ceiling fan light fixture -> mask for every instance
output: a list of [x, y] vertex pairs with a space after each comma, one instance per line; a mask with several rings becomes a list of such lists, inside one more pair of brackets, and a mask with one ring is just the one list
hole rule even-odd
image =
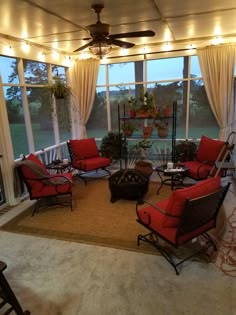
[[101, 59], [107, 55], [108, 54], [109, 54], [112, 48], [113, 47], [104, 42], [97, 42], [99, 43], [95, 43], [93, 46], [89, 47], [90, 52], [94, 55], [100, 58]]

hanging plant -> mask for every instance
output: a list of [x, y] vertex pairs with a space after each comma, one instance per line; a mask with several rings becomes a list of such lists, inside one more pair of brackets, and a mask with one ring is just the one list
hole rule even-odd
[[61, 80], [59, 76], [56, 76], [51, 84], [50, 83], [47, 87], [50, 91], [51, 95], [55, 97], [57, 99], [63, 99], [68, 98], [71, 94], [72, 96], [71, 89], [63, 80]]

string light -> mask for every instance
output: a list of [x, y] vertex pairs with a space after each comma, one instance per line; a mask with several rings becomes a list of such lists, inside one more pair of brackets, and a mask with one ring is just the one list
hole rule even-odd
[[150, 51], [149, 50], [147, 46], [143, 46], [145, 47], [141, 48], [141, 52], [142, 54], [146, 54]]
[[163, 45], [163, 50], [166, 51], [170, 51], [172, 47], [172, 45], [168, 42]]
[[123, 48], [120, 50], [120, 54], [123, 56], [129, 55], [128, 54], [128, 49]]
[[86, 52], [82, 52], [79, 56], [79, 59], [87, 59], [91, 58], [92, 54], [91, 56], [91, 53], [84, 51]]
[[224, 43], [224, 39], [221, 37], [216, 37], [212, 40], [212, 44], [214, 45], [218, 45]]
[[21, 46], [23, 51], [26, 53], [29, 53], [30, 49], [30, 45], [26, 42], [22, 42]]
[[45, 61], [46, 54], [43, 52], [39, 52], [38, 55], [38, 59], [41, 61]]
[[59, 55], [58, 51], [54, 51], [52, 54], [54, 58], [55, 59], [59, 59]]

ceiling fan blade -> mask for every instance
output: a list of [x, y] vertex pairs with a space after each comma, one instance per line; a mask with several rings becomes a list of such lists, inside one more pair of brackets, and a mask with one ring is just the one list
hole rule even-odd
[[111, 45], [111, 44], [124, 48], [130, 48], [134, 46], [135, 44], [128, 42], [126, 42], [118, 40], [111, 38], [107, 40], [107, 43]]
[[113, 39], [116, 38], [124, 38], [141, 37], [150, 37], [155, 35], [155, 32], [154, 32], [150, 30], [147, 30], [143, 31], [131, 32], [116, 34], [112, 34], [108, 36]]
[[91, 46], [96, 42], [93, 40], [91, 41], [87, 44], [84, 45], [73, 51], [74, 52], [81, 51], [85, 49], [90, 46]]

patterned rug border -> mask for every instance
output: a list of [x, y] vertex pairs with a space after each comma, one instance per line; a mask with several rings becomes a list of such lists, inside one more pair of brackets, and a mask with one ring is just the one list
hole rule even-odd
[[[147, 254], [156, 255], [161, 255], [156, 249], [152, 247], [148, 244], [142, 242], [140, 246], [137, 245], [137, 240], [128, 241], [106, 237], [101, 237], [96, 235], [96, 238], [92, 235], [77, 233], [68, 232], [56, 231], [45, 229], [35, 228], [24, 226], [17, 225], [28, 216], [31, 216], [32, 212], [33, 206], [31, 206], [1, 226], [0, 229], [2, 231], [10, 232], [18, 234], [27, 235], [38, 237], [54, 239], [71, 242], [76, 242], [91, 245], [107, 247], [117, 249], [125, 250]], [[50, 207], [51, 211], [58, 207]], [[36, 213], [34, 217], [41, 214], [40, 213]], [[152, 182], [149, 184], [158, 184], [153, 182]], [[137, 201], [133, 201], [135, 206], [136, 202]], [[107, 179], [99, 179], [103, 181]]]

